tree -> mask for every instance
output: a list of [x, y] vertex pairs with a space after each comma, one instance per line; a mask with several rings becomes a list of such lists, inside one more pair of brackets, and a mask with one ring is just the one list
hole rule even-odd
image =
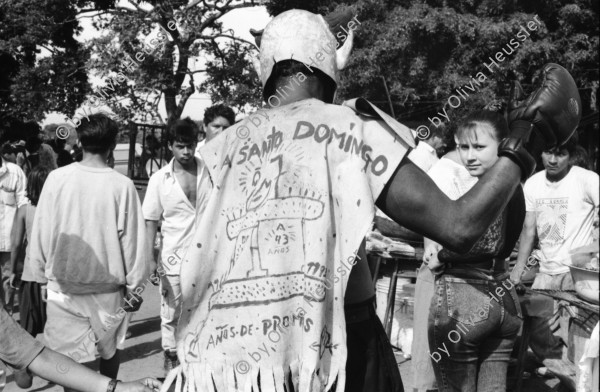
[[[584, 114], [599, 110], [595, 98], [598, 86], [598, 63], [597, 59], [599, 36], [598, 3], [590, 0], [567, 1], [563, 0], [526, 1], [468, 0], [455, 1], [433, 0], [426, 1], [410, 0], [376, 2], [368, 0], [358, 0], [353, 5], [362, 24], [357, 33], [353, 54], [348, 68], [342, 72], [342, 80], [339, 95], [343, 98], [363, 96], [390, 111], [385, 86], [389, 91], [394, 111], [399, 119], [413, 126], [420, 124], [433, 125], [428, 119], [436, 116], [441, 119], [445, 109], [451, 126], [466, 112], [493, 102], [505, 104], [511, 80], [518, 79], [527, 88], [537, 81], [537, 72], [545, 63], [556, 62], [568, 69], [578, 83], [584, 106]], [[523, 41], [516, 36], [522, 27], [537, 16], [542, 25]], [[506, 57], [492, 73], [487, 67], [498, 51]], [[470, 86], [479, 71], [487, 77], [473, 92], [464, 86]], [[520, 45], [510, 55], [502, 52], [514, 37]], [[452, 97], [452, 105], [447, 101], [452, 95], [460, 98], [461, 104], [455, 108], [457, 100]], [[463, 99], [462, 91], [469, 95]]]
[[[384, 1], [362, 0], [338, 1], [337, 5], [327, 0], [303, 2], [292, 0], [272, 0], [268, 10], [274, 15], [291, 8], [301, 8], [324, 13], [351, 7], [362, 24], [356, 32], [354, 48], [349, 65], [342, 72], [337, 97], [337, 102], [358, 96], [369, 99], [404, 123], [414, 128], [424, 125], [430, 127], [445, 123], [453, 130], [462, 116], [472, 110], [490, 106], [502, 110], [506, 105], [509, 90], [512, 80], [519, 80], [528, 93], [533, 84], [539, 81], [539, 71], [547, 62], [555, 62], [567, 68], [578, 84], [583, 104], [583, 117], [579, 129], [582, 145], [587, 146], [593, 162], [598, 153], [598, 102], [596, 98], [598, 90], [599, 2], [590, 0], [528, 0], [516, 2], [511, 0], [388, 0]], [[524, 41], [516, 36], [522, 28], [537, 16], [540, 26], [529, 32]], [[494, 58], [499, 51], [505, 58], [500, 62]], [[518, 47], [510, 42], [517, 38]], [[492, 64], [492, 59], [499, 63], [498, 67]], [[491, 72], [486, 65], [492, 65]]]
[[329, 0], [272, 0], [267, 5], [267, 11], [272, 16], [276, 16], [285, 11], [292, 9], [300, 9], [324, 15], [332, 9], [332, 2]]
[[86, 72], [81, 69], [88, 57], [88, 52], [72, 36], [80, 30], [76, 17], [76, 9], [72, 1], [66, 0], [0, 0], [0, 128], [12, 130], [14, 134], [6, 137], [17, 137], [17, 132], [27, 120], [41, 120], [46, 112], [53, 111], [72, 113], [84, 99], [89, 89]]
[[[208, 92], [212, 98], [242, 109], [247, 103], [256, 104], [261, 100], [256, 85], [256, 77], [251, 68], [248, 56], [253, 44], [233, 35], [232, 31], [224, 29], [221, 20], [224, 15], [236, 9], [255, 6], [260, 2], [252, 0], [197, 0], [190, 2], [183, 0], [166, 0], [147, 3], [135, 1], [128, 7], [117, 4], [108, 4], [81, 9], [79, 13], [94, 15], [94, 26], [104, 34], [92, 40], [89, 48], [93, 56], [88, 67], [105, 79], [106, 84], [98, 89], [90, 98], [90, 103], [99, 106], [99, 101], [108, 104], [114, 112], [122, 118], [161, 123], [156, 104], [163, 96], [168, 117], [165, 122], [169, 123], [179, 118], [189, 98], [195, 91]], [[189, 61], [194, 58], [206, 59], [206, 63], [199, 67], [192, 67]], [[199, 75], [203, 75], [206, 79], [201, 83]]]

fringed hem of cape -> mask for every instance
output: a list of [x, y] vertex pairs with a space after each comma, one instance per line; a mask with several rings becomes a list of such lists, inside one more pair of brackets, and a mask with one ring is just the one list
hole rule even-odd
[[[189, 363], [182, 368], [186, 383], [177, 386], [176, 391], [193, 392], [291, 392], [290, 375], [293, 385], [293, 391], [298, 392], [329, 392], [335, 382], [336, 386], [335, 392], [343, 392], [345, 388], [346, 373], [344, 369], [332, 367], [332, 372], [326, 376], [318, 375], [316, 369], [295, 361], [285, 370], [280, 366], [273, 367], [262, 365], [247, 368], [248, 362], [240, 361], [236, 363], [227, 363], [219, 368], [213, 368], [208, 365], [201, 365], [197, 363]], [[176, 384], [180, 384], [179, 376]]]

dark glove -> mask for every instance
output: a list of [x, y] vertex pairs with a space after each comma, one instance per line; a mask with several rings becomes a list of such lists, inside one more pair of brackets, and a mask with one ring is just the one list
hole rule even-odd
[[509, 126], [512, 131], [512, 124], [519, 120], [529, 122], [533, 124], [538, 135], [542, 137], [545, 143], [550, 146], [561, 146], [573, 135], [581, 118], [581, 99], [575, 82], [567, 70], [560, 65], [549, 63], [542, 68], [542, 85], [535, 89], [527, 99], [522, 100], [524, 93], [519, 83], [515, 82], [510, 96], [508, 120]]
[[565, 143], [574, 133], [581, 117], [581, 100], [575, 83], [568, 71], [559, 65], [550, 63], [543, 66], [541, 86], [535, 89], [529, 97], [523, 100], [524, 93], [519, 83], [515, 82], [510, 92], [508, 120], [510, 131], [509, 139], [520, 139], [520, 142], [510, 141], [500, 144], [498, 156], [508, 156], [521, 167], [524, 180], [535, 171], [535, 160], [531, 155], [538, 156], [545, 149], [551, 146], [559, 146]]
[[[522, 174], [521, 178], [523, 182], [534, 173], [536, 165], [535, 160], [525, 147], [524, 144], [524, 138], [518, 137], [514, 137], [511, 129], [511, 134], [509, 137], [502, 140], [498, 147], [498, 156], [503, 156], [507, 157], [517, 164], [521, 169]], [[526, 123], [530, 126], [526, 129], [523, 124], [519, 124], [519, 132], [526, 133], [531, 131], [531, 123]]]

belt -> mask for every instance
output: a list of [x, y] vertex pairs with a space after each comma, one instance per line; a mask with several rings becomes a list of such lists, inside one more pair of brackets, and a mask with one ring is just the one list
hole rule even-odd
[[493, 270], [495, 265], [495, 259], [488, 259], [484, 260], [472, 261], [456, 263], [449, 262], [445, 263], [447, 268], [454, 269], [472, 269], [472, 268], [484, 270]]
[[504, 260], [500, 258], [489, 258], [491, 259], [469, 261], [458, 263], [447, 262], [445, 263], [448, 269], [473, 269], [480, 270], [483, 272], [491, 274], [501, 273], [504, 272]]
[[444, 275], [449, 275], [469, 279], [480, 279], [490, 281], [502, 281], [507, 279], [510, 275], [510, 273], [503, 271], [484, 271], [479, 269], [473, 268], [456, 268], [452, 269], [447, 269], [444, 271]]

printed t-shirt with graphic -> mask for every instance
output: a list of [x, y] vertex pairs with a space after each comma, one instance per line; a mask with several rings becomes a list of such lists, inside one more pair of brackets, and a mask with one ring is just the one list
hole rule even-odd
[[541, 251], [540, 272], [552, 275], [570, 272], [568, 266], [572, 265], [569, 250], [590, 244], [593, 240], [592, 236], [594, 216], [598, 212], [599, 198], [599, 178], [598, 174], [574, 165], [561, 181], [551, 182], [547, 179], [545, 170], [537, 173], [527, 181], [524, 188], [527, 212], [535, 212], [536, 220], [536, 226]]
[[[357, 262], [356, 253], [373, 220], [376, 200], [410, 147], [383, 122], [360, 116], [348, 107], [327, 104], [315, 99], [309, 99], [266, 111], [260, 111], [225, 131], [200, 149], [215, 184], [206, 209], [183, 263], [181, 273], [183, 308], [178, 331], [178, 352], [190, 391], [257, 390], [283, 392], [290, 372], [296, 392], [329, 390], [337, 378], [337, 390], [343, 391], [345, 382], [346, 344], [344, 312], [344, 295], [351, 266]], [[257, 128], [249, 120], [255, 116], [262, 120]], [[408, 133], [408, 128], [401, 126], [397, 132]], [[260, 371], [260, 390], [257, 379]]]
[[209, 174], [203, 162], [199, 157], [195, 157], [197, 166], [196, 207], [187, 198], [173, 171], [174, 159], [168, 164], [152, 175], [149, 181], [142, 207], [143, 215], [146, 220], [158, 221], [163, 218], [161, 229], [163, 237], [161, 256], [161, 261], [167, 275], [180, 275], [181, 261], [192, 239], [196, 217], [201, 216], [206, 205], [206, 200], [212, 187]]

